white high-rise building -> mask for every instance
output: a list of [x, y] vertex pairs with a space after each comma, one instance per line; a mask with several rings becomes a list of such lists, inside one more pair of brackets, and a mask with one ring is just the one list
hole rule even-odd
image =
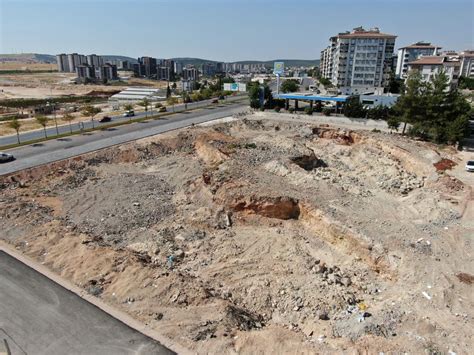
[[320, 63], [319, 67], [321, 76], [325, 78], [330, 79], [332, 75], [332, 46], [328, 46], [327, 48], [322, 51], [321, 52]]
[[183, 71], [183, 64], [180, 62], [176, 62], [175, 60], [174, 65], [174, 71], [177, 75], [181, 75]]
[[460, 64], [461, 64], [460, 71], [460, 75], [464, 77], [474, 78], [474, 50], [465, 50], [459, 54]]
[[323, 53], [324, 57], [325, 75], [342, 93], [347, 95], [371, 92], [382, 93], [384, 88], [388, 86], [391, 67], [391, 63], [394, 50], [396, 35], [381, 33], [377, 27], [366, 31], [363, 27], [359, 27], [350, 32], [344, 32], [330, 38], [331, 44]]
[[435, 56], [439, 55], [439, 50], [442, 48], [426, 42], [418, 42], [408, 46], [400, 48], [398, 51], [397, 64], [395, 73], [398, 78], [406, 78], [408, 71], [408, 63], [414, 61], [418, 59], [422, 56]]

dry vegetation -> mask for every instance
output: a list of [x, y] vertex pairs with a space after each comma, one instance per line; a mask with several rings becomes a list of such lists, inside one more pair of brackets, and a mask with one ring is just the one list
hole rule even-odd
[[474, 346], [472, 323], [474, 317], [472, 235], [463, 215], [467, 203], [472, 203], [472, 188], [432, 165], [443, 159], [457, 161], [456, 151], [436, 151], [436, 147], [389, 134], [347, 131], [294, 122], [280, 122], [250, 118], [208, 127], [196, 127], [127, 144], [4, 178], [0, 201], [0, 237], [98, 297], [123, 310], [181, 344], [200, 353], [331, 353], [353, 348], [363, 352], [425, 353], [430, 352], [467, 354]]

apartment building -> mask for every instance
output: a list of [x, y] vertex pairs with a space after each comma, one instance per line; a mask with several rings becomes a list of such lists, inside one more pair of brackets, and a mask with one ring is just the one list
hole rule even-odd
[[[103, 65], [104, 61], [102, 57], [94, 54], [88, 55], [86, 56], [81, 54], [75, 53], [67, 54], [63, 54], [65, 53], [56, 55], [57, 63], [59, 72], [68, 72], [77, 73], [76, 68], [80, 66], [87, 65], [95, 67], [99, 67]], [[84, 68], [81, 68], [81, 72], [85, 70]]]
[[382, 93], [388, 85], [392, 59], [395, 43], [396, 35], [382, 33], [378, 28], [366, 30], [360, 26], [350, 31], [344, 32], [330, 38], [331, 43], [324, 55], [329, 57], [324, 62], [324, 66], [329, 66], [330, 69], [326, 69], [326, 74], [333, 84], [344, 94], [350, 95], [371, 92]]
[[152, 57], [149, 57], [145, 56], [147, 57], [142, 57], [138, 58], [138, 64], [134, 65], [133, 68], [135, 75], [140, 76], [144, 76], [149, 78], [154, 77], [156, 78], [157, 74], [157, 59]]
[[459, 54], [460, 64], [460, 76], [472, 78], [474, 78], [474, 50], [468, 50], [464, 51]]
[[427, 42], [418, 42], [408, 46], [398, 49], [397, 62], [395, 74], [398, 78], [406, 78], [408, 71], [408, 63], [412, 62], [416, 60], [422, 56], [436, 56], [440, 54], [441, 47], [432, 44]]
[[56, 55], [57, 63], [59, 72], [70, 72], [69, 64], [68, 60], [67, 55], [63, 53], [64, 54], [60, 54]]
[[193, 67], [187, 67], [183, 69], [183, 80], [188, 81], [198, 81], [199, 77], [199, 73], [197, 69]]
[[95, 81], [96, 79], [95, 67], [90, 65], [86, 63], [86, 64], [77, 65], [75, 69], [75, 70], [77, 77], [77, 81], [83, 83], [92, 82], [90, 81]]
[[325, 78], [330, 79], [332, 75], [332, 51], [335, 46], [328, 46], [327, 48], [322, 51], [321, 52], [320, 61], [320, 65], [319, 67], [321, 76]]
[[72, 54], [67, 54], [68, 63], [70, 71], [71, 72], [75, 72], [77, 66], [87, 64], [87, 60], [85, 55], [80, 54], [76, 53], [70, 53]]
[[215, 63], [214, 63], [206, 62], [208, 63], [203, 63], [201, 67], [201, 71], [203, 75], [204, 76], [211, 77], [215, 75], [216, 71], [216, 67]]
[[169, 81], [173, 78], [172, 77], [173, 72], [171, 68], [166, 66], [161, 66], [163, 67], [159, 67], [157, 73], [157, 79], [160, 80], [164, 80]]
[[157, 72], [157, 79], [162, 80], [168, 80], [166, 81], [174, 80], [175, 73], [174, 69], [175, 65], [175, 62], [171, 59], [162, 59], [164, 60], [160, 60], [160, 65]]
[[104, 63], [104, 61], [102, 57], [95, 54], [91, 54], [86, 56], [86, 60], [87, 64], [95, 67], [99, 67], [103, 65]]
[[118, 79], [117, 66], [109, 63], [103, 64], [105, 65], [95, 66], [87, 63], [76, 66], [77, 81], [81, 83], [96, 82], [106, 82]]
[[183, 70], [183, 64], [179, 62], [174, 62], [174, 70], [175, 74], [180, 75], [182, 74]]
[[414, 61], [408, 63], [408, 72], [412, 70], [416, 70], [420, 71], [423, 80], [428, 82], [432, 80], [434, 76], [438, 74], [442, 71], [446, 74], [448, 78], [448, 82], [451, 89], [456, 88], [458, 83], [458, 79], [460, 75], [461, 64], [458, 56], [450, 56], [444, 55], [442, 56], [423, 56]]

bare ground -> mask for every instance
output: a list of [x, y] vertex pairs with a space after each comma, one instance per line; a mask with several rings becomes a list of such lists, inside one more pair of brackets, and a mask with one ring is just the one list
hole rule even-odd
[[[472, 212], [472, 184], [463, 182], [460, 156], [455, 151], [389, 134], [343, 130], [306, 123], [276, 121], [252, 117], [208, 127], [196, 127], [146, 139], [4, 178], [0, 201], [0, 237], [61, 275], [186, 347], [201, 353], [328, 353], [346, 350], [364, 352], [456, 353], [468, 354], [474, 345], [472, 321], [474, 316], [472, 239], [474, 228], [464, 214]], [[434, 164], [445, 158], [458, 164], [451, 170], [437, 170]]]

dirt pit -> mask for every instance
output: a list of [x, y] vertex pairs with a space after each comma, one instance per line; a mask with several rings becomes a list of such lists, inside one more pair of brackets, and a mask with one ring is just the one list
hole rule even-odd
[[443, 159], [456, 160], [455, 152], [436, 150], [435, 146], [384, 133], [346, 131], [299, 122], [249, 117], [232, 122], [187, 129], [138, 141], [6, 177], [1, 184], [0, 238], [96, 296], [124, 311], [178, 343], [198, 353], [331, 353], [349, 350], [364, 352], [454, 353], [468, 354], [474, 346], [472, 323], [474, 314], [473, 285], [472, 231], [461, 220], [472, 189], [456, 179], [455, 189], [447, 171], [438, 171], [433, 164]]

